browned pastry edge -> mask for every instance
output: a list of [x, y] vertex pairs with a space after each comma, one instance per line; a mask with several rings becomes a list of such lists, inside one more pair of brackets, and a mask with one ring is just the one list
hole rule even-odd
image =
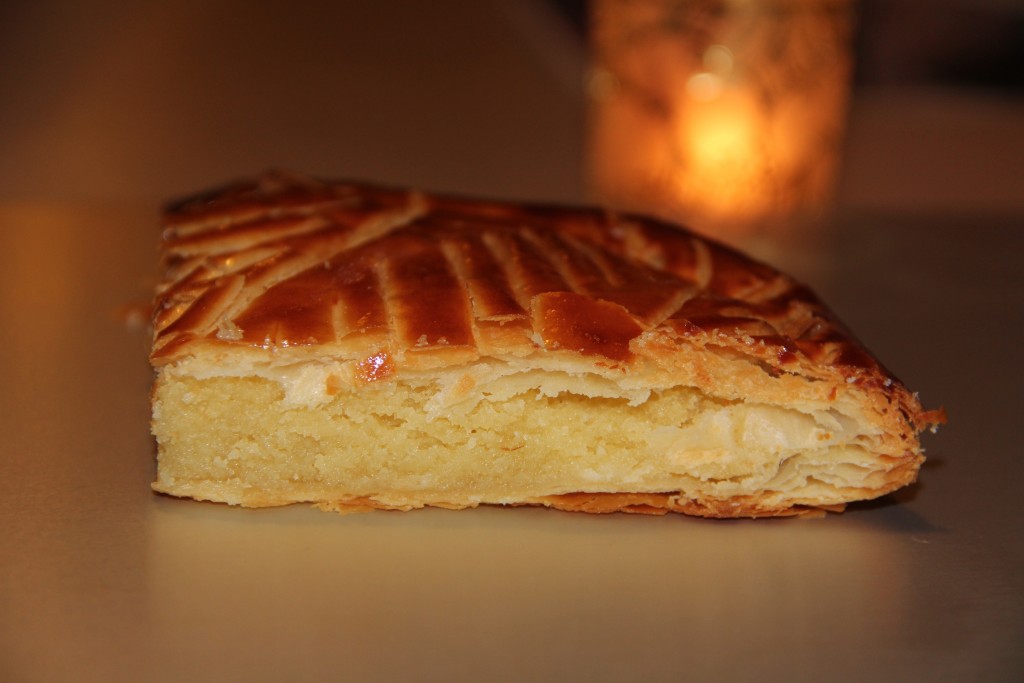
[[[769, 507], [749, 498], [705, 502], [690, 500], [681, 500], [677, 494], [663, 493], [586, 493], [585, 492], [547, 496], [511, 505], [507, 507], [547, 507], [563, 511], [596, 514], [624, 513], [660, 516], [675, 513], [708, 518], [727, 519], [773, 517], [811, 517], [820, 516], [828, 512], [842, 512], [846, 505], [790, 505]], [[366, 512], [376, 510], [410, 511], [416, 506], [396, 506], [383, 504], [370, 498], [361, 497], [342, 501], [328, 501], [315, 504], [321, 510], [345, 513]], [[458, 510], [468, 506], [435, 504], [429, 506]]]
[[[381, 346], [363, 355], [380, 357], [387, 363], [434, 358], [433, 368], [498, 351], [575, 351], [598, 362], [628, 363], [636, 351], [630, 344], [643, 333], [656, 332], [671, 344], [681, 340], [730, 349], [763, 363], [769, 372], [798, 371], [888, 387], [901, 385], [809, 289], [771, 267], [684, 228], [643, 217], [586, 208], [467, 200], [349, 182], [330, 182], [276, 172], [172, 205], [166, 212], [162, 243], [164, 275], [153, 307], [153, 364], [158, 367], [202, 350], [229, 347], [286, 356], [304, 347], [349, 348], [370, 339]], [[926, 426], [940, 417], [908, 402], [909, 418]], [[539, 334], [545, 341], [542, 349], [533, 340]]]

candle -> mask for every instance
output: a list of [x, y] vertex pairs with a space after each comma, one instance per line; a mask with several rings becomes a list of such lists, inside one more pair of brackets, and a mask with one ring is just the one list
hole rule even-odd
[[592, 6], [593, 69], [590, 81], [591, 108], [589, 178], [597, 199], [619, 207], [656, 213], [709, 230], [822, 208], [827, 202], [834, 183], [849, 80], [849, 6], [838, 0], [595, 0]]

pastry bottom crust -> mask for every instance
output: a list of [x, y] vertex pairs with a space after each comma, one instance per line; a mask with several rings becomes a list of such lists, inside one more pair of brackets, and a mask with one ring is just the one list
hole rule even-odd
[[[702, 502], [682, 499], [680, 493], [590, 493], [580, 492], [538, 498], [514, 506], [542, 506], [564, 511], [597, 514], [621, 513], [659, 516], [674, 513], [713, 518], [804, 517], [819, 517], [831, 512], [839, 513], [845, 510], [846, 504], [822, 505], [791, 505], [769, 508], [747, 498]], [[374, 510], [396, 510], [407, 511], [414, 508], [384, 506], [371, 499], [364, 498], [320, 503], [316, 506], [323, 510], [341, 513], [367, 512]], [[432, 504], [433, 507], [442, 507], [450, 509], [465, 509], [465, 506], [456, 506]]]

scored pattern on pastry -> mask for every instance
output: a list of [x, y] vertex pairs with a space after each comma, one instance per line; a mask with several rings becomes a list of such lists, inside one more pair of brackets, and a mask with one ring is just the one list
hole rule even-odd
[[384, 334], [393, 354], [456, 347], [485, 352], [489, 333], [518, 334], [523, 343], [603, 355], [615, 362], [629, 360], [629, 340], [655, 327], [680, 335], [702, 335], [723, 344], [740, 345], [780, 368], [801, 355], [819, 364], [876, 370], [882, 369], [808, 289], [773, 269], [678, 227], [646, 218], [589, 209], [469, 201], [351, 183], [322, 181], [273, 172], [252, 182], [242, 183], [170, 207], [165, 216], [163, 279], [154, 308], [154, 363], [163, 364], [187, 353], [191, 343], [244, 345], [271, 348], [334, 343], [356, 334]]

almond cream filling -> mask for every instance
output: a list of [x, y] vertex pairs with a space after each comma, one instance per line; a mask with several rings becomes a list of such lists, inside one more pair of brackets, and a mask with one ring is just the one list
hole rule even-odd
[[629, 391], [604, 376], [535, 371], [504, 373], [477, 369], [476, 376], [454, 373], [440, 384], [412, 377], [367, 385], [358, 390], [329, 381], [343, 366], [305, 364], [300, 367], [264, 368], [260, 376], [193, 376], [165, 367], [155, 386], [153, 428], [159, 444], [160, 467], [155, 489], [242, 505], [273, 505], [306, 500], [340, 500], [363, 497], [398, 507], [519, 502], [527, 499], [573, 492], [667, 492], [723, 498], [764, 492], [780, 500], [810, 497], [843, 500], [843, 490], [864, 485], [878, 461], [870, 452], [874, 435], [860, 431], [855, 421], [832, 408], [802, 412], [791, 408], [715, 399], [692, 387]]

